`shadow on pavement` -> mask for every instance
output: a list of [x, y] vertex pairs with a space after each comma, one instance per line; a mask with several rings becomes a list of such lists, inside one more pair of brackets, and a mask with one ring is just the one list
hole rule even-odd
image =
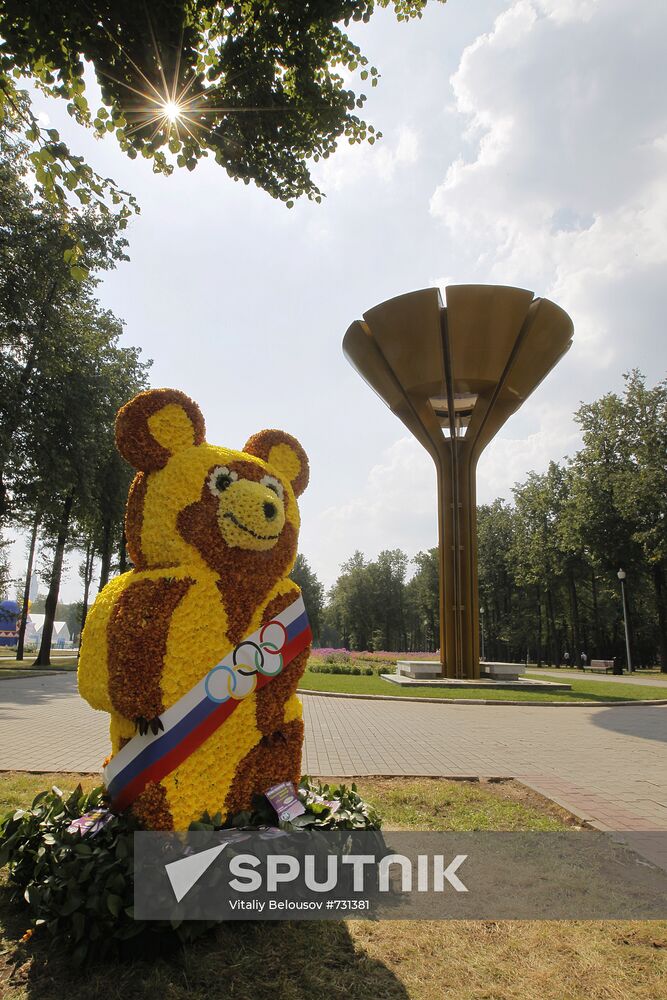
[[26, 676], [0, 679], [0, 719], [10, 718], [16, 714], [16, 710], [24, 706], [30, 706], [51, 701], [62, 698], [70, 698], [77, 693], [76, 672], [65, 672], [52, 675]]
[[632, 706], [626, 706], [617, 709], [611, 708], [607, 711], [591, 713], [591, 720], [592, 724], [602, 729], [628, 736], [632, 736], [655, 742], [667, 742], [667, 706], [643, 706], [639, 705], [636, 709]]

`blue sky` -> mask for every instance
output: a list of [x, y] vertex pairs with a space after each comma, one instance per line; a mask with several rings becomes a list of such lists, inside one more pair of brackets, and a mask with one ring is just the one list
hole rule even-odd
[[[165, 178], [153, 175], [147, 163], [125, 159], [111, 138], [101, 142], [74, 126], [58, 103], [41, 98], [38, 106], [92, 164], [135, 194], [143, 211], [129, 226], [130, 261], [105, 278], [98, 292], [103, 303], [125, 320], [126, 339], [154, 359], [152, 384], [183, 388], [204, 410], [210, 441], [239, 447], [261, 427], [279, 426], [300, 438], [311, 459], [311, 485], [302, 498], [301, 549], [327, 586], [355, 547], [374, 557], [381, 548], [401, 547], [411, 554], [436, 542], [435, 478], [429, 459], [341, 356], [341, 339], [349, 323], [374, 304], [396, 294], [431, 285], [471, 281], [521, 285], [553, 299], [572, 314], [576, 338], [569, 354], [490, 446], [479, 465], [479, 501], [509, 496], [513, 482], [576, 449], [579, 437], [571, 414], [579, 403], [621, 386], [623, 372], [637, 365], [653, 380], [664, 377], [667, 357], [664, 328], [667, 201], [665, 68], [660, 47], [667, 25], [667, 8], [648, 2], [632, 5], [615, 0], [453, 0], [428, 7], [422, 21], [400, 25], [385, 11], [355, 35], [383, 78], [370, 96], [364, 113], [385, 135], [374, 147], [345, 146], [313, 172], [327, 196], [322, 206], [303, 201], [290, 211], [255, 188], [235, 184], [213, 162]], [[65, 601], [79, 597], [78, 557], [72, 554], [62, 591]], [[20, 575], [25, 545], [18, 539], [11, 549], [14, 572]]]

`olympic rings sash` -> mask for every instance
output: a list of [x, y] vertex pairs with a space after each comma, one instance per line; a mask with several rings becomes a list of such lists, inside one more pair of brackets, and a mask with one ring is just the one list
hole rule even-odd
[[312, 634], [303, 600], [300, 595], [294, 602], [272, 620], [247, 637], [216, 665], [186, 694], [160, 716], [164, 730], [156, 734], [134, 735], [110, 761], [104, 769], [104, 779], [114, 810], [119, 811], [128, 807], [151, 781], [157, 782], [173, 771], [209, 737], [233, 712], [241, 700], [265, 686], [310, 644]]

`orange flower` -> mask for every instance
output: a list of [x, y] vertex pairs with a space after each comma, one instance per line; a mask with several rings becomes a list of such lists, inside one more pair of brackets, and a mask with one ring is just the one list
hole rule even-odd
[[[300, 592], [288, 577], [295, 560], [300, 522], [297, 499], [308, 483], [308, 460], [299, 442], [281, 430], [262, 431], [252, 436], [241, 451], [206, 444], [204, 420], [196, 404], [181, 392], [161, 388], [140, 394], [123, 407], [117, 417], [117, 447], [137, 471], [128, 499], [125, 528], [134, 570], [108, 582], [89, 613], [81, 643], [79, 690], [92, 706], [110, 713], [113, 755], [134, 735], [136, 718], [157, 716], [181, 698], [243, 639], [290, 604]], [[132, 807], [141, 824], [153, 829], [184, 828], [207, 811], [212, 815], [250, 807], [253, 796], [282, 780], [299, 780], [303, 731], [297, 685], [308, 658], [307, 650], [260, 691], [251, 693], [210, 737], [165, 779], [146, 788]]]

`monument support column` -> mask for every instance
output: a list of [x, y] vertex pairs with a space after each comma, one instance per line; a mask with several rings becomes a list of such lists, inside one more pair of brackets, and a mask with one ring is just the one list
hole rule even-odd
[[[479, 642], [476, 541], [476, 494], [475, 471], [469, 450], [462, 439], [443, 442], [443, 456], [437, 463], [440, 590], [440, 644], [443, 675], [452, 678], [479, 678]], [[453, 455], [455, 449], [458, 454], [455, 460]]]
[[349, 361], [431, 455], [436, 466], [438, 492], [440, 643], [442, 672], [447, 678], [475, 680], [480, 677], [476, 521], [476, 467], [483, 449], [570, 347], [573, 328], [569, 316], [555, 304], [524, 289], [489, 285], [448, 285], [444, 307], [438, 289], [426, 289], [402, 295], [373, 307], [349, 327], [342, 346]]

